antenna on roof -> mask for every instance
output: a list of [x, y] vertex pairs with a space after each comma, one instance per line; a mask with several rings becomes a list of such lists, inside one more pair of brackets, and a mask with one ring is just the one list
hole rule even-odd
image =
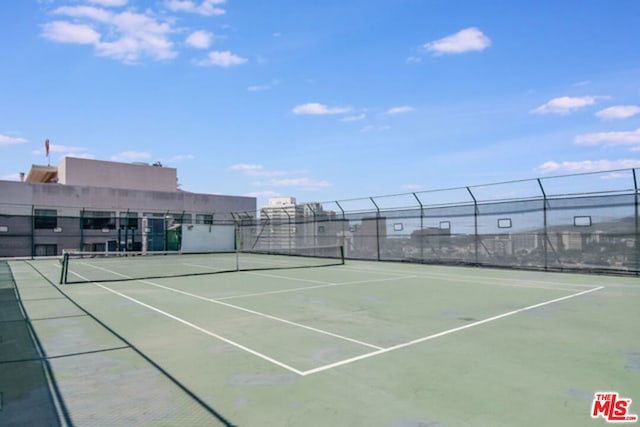
[[50, 145], [48, 137], [45, 141], [45, 149], [46, 155], [48, 162], [48, 166], [50, 166], [50, 154], [49, 156], [50, 149]]

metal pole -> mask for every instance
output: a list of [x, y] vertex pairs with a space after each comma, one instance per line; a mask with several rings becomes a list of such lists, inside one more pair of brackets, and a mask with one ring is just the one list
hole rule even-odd
[[474, 195], [469, 187], [466, 188], [474, 202], [474, 219], [475, 253], [475, 264], [479, 264], [479, 246], [478, 223], [478, 210], [477, 201]]
[[340, 205], [338, 201], [335, 201], [335, 203], [341, 211], [342, 215], [342, 222], [341, 220], [342, 226], [342, 247], [344, 248], [345, 252], [345, 257], [349, 256], [346, 250], [346, 220], [345, 212], [341, 205]]
[[34, 205], [32, 205], [31, 214], [31, 258], [35, 258], [35, 210]]
[[639, 222], [639, 207], [638, 202], [639, 204], [638, 184], [637, 180], [636, 169], [632, 169], [634, 182], [635, 219], [635, 265], [636, 275], [640, 275], [640, 245]]
[[375, 202], [373, 198], [374, 197], [369, 198], [375, 207], [377, 212], [376, 215], [376, 236], [377, 256], [377, 260], [380, 261], [381, 260], [380, 241], [379, 223], [380, 217], [380, 210], [378, 206]]
[[288, 223], [287, 221], [288, 227], [288, 253], [291, 254], [291, 248], [292, 250], [291, 241], [291, 237], [292, 239], [291, 232], [291, 217], [285, 208], [283, 208], [285, 207], [281, 208], [286, 215], [288, 219]]
[[317, 216], [315, 211], [311, 206], [310, 204], [306, 206], [308, 206], [312, 213], [313, 220], [312, 223], [312, 245], [313, 247], [317, 247], [319, 246], [318, 239], [318, 226], [319, 228]]
[[419, 235], [420, 247], [420, 262], [424, 264], [424, 237], [423, 233], [424, 233], [423, 221], [424, 217], [423, 210], [423, 205], [421, 201], [418, 197], [414, 191], [413, 195], [419, 204], [420, 206], [420, 231]]
[[543, 239], [544, 261], [544, 269], [548, 271], [548, 256], [547, 252], [548, 252], [547, 244], [548, 240], [547, 221], [547, 196], [543, 186], [540, 179], [538, 177], [537, 181], [543, 196], [543, 234], [544, 238]]
[[80, 213], [80, 221], [79, 225], [80, 233], [80, 245], [79, 250], [82, 251], [84, 250], [84, 214], [85, 210], [83, 207]]

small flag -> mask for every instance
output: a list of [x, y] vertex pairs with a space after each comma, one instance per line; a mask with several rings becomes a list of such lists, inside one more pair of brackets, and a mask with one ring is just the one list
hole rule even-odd
[[46, 156], [49, 157], [49, 152], [50, 148], [49, 139], [47, 139], [46, 138], [45, 143]]

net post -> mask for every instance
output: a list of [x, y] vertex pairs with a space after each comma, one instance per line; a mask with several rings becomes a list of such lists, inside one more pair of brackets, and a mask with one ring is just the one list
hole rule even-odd
[[343, 265], [345, 264], [345, 260], [344, 247], [345, 246], [341, 245], [339, 247], [340, 252], [340, 256], [341, 260], [340, 264]]
[[61, 273], [59, 284], [65, 284], [67, 283], [67, 279], [68, 261], [69, 253], [67, 252], [63, 252]]

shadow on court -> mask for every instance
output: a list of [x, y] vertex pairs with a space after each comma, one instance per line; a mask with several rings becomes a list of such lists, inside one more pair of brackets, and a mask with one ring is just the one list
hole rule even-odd
[[[60, 397], [54, 377], [38, 338], [22, 307], [12, 274], [6, 262], [0, 262], [0, 424], [4, 426], [20, 426], [27, 425], [50, 426], [71, 425], [64, 403]], [[57, 406], [61, 410], [59, 415]]]

